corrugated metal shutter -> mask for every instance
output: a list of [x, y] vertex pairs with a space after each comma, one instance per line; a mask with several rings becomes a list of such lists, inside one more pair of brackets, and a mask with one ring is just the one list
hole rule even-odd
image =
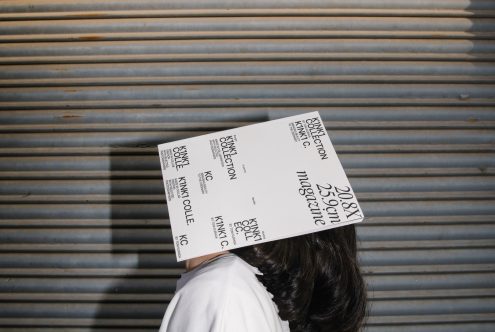
[[371, 307], [367, 331], [493, 331], [495, 327], [494, 126], [495, 82], [495, 1], [440, 0], [436, 1], [409, 0], [247, 1], [1, 1], [0, 6], [0, 323], [4, 330], [95, 331], [116, 328], [121, 331], [148, 331], [157, 329], [182, 267], [175, 262], [155, 144], [213, 131], [314, 110], [320, 111], [369, 220], [358, 227], [362, 264], [370, 287]]

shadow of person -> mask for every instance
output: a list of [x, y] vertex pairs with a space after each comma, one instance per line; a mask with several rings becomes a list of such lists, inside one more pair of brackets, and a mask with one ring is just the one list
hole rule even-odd
[[[108, 175], [108, 202], [103, 203], [109, 206], [108, 219], [103, 221], [102, 232], [108, 232], [106, 252], [102, 253], [104, 257], [101, 268], [97, 270], [99, 274], [94, 276], [94, 281], [102, 287], [101, 296], [96, 304], [91, 331], [157, 331], [168, 303], [174, 294], [177, 277], [184, 271], [182, 264], [176, 262], [159, 163], [158, 154], [153, 151], [154, 145], [128, 148], [111, 148], [109, 152]], [[147, 152], [130, 154], [123, 150], [142, 150]]]

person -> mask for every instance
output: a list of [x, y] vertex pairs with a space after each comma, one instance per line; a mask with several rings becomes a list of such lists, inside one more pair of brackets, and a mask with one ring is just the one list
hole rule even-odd
[[337, 228], [207, 255], [186, 262], [186, 271], [177, 282], [177, 289], [166, 311], [159, 332], [222, 332], [226, 331], [247, 332], [327, 331], [338, 332], [350, 332], [359, 331], [363, 325], [367, 311], [367, 301], [366, 288], [358, 263], [357, 254], [356, 234], [354, 224]]

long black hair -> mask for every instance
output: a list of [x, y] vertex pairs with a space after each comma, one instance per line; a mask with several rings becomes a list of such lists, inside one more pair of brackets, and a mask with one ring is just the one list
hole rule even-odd
[[359, 331], [362, 326], [367, 310], [367, 300], [366, 289], [357, 260], [357, 249], [355, 228], [353, 224], [341, 227], [286, 239], [230, 250], [250, 264], [258, 268], [264, 275], [257, 275], [259, 280], [273, 296], [273, 300], [278, 307], [281, 319], [289, 321], [291, 331], [318, 331], [351, 332]]

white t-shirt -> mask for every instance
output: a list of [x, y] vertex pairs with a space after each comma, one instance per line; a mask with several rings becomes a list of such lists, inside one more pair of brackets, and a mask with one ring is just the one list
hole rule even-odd
[[229, 253], [218, 257], [207, 263], [199, 266], [188, 272], [183, 273], [178, 281], [175, 294], [168, 306], [161, 325], [160, 332], [262, 332], [290, 332], [288, 322], [282, 320], [278, 315], [278, 308], [272, 300], [273, 295], [267, 291], [263, 284], [258, 281], [255, 274], [262, 274], [257, 268], [252, 266], [233, 253]]

